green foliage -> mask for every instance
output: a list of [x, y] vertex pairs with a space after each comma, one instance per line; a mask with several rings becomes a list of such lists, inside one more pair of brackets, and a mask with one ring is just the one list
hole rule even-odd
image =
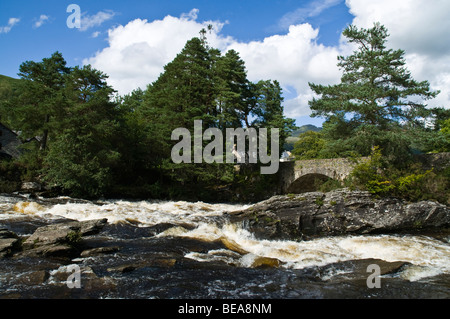
[[324, 182], [317, 186], [318, 191], [326, 193], [334, 190], [343, 188], [343, 186], [341, 182], [337, 180], [333, 179], [328, 179], [328, 180]]
[[96, 143], [92, 135], [80, 136], [76, 129], [68, 129], [58, 137], [57, 141], [53, 142], [52, 147], [47, 156], [45, 162], [45, 179], [48, 183], [58, 185], [74, 196], [81, 197], [89, 197], [102, 196], [112, 181], [110, 166], [119, 156], [113, 152], [106, 149], [100, 149], [105, 146]]
[[443, 120], [442, 126], [440, 131], [446, 138], [446, 139], [450, 140], [450, 118], [449, 118], [444, 121]]
[[436, 200], [448, 205], [450, 198], [450, 167], [440, 172], [435, 172], [433, 169], [429, 170], [423, 170], [421, 166], [417, 164], [412, 164], [402, 169], [398, 169], [383, 158], [379, 148], [375, 146], [369, 160], [358, 164], [354, 169], [351, 176], [351, 186], [366, 190], [375, 195], [382, 196], [394, 196], [406, 199], [410, 201], [431, 200]]
[[49, 58], [44, 58], [41, 62], [27, 61], [21, 64], [19, 74], [22, 80], [21, 83], [20, 94], [15, 98], [11, 99], [8, 109], [8, 113], [14, 117], [14, 128], [22, 132], [21, 138], [33, 138], [40, 135], [40, 147], [42, 151], [46, 150], [49, 139], [51, 139], [54, 129], [58, 128], [61, 122], [60, 120], [66, 116], [64, 112], [64, 97], [61, 93], [65, 85], [66, 77], [72, 70], [66, 66], [66, 62], [61, 53], [56, 52]]
[[253, 105], [250, 115], [256, 117], [249, 127], [247, 119], [245, 122], [247, 127], [264, 128], [280, 128], [280, 133], [279, 148], [280, 154], [287, 139], [295, 128], [295, 120], [284, 117], [284, 109], [282, 105], [283, 100], [281, 87], [279, 81], [267, 81], [259, 81], [256, 85], [252, 85], [252, 91], [255, 93], [251, 100], [257, 103]]
[[118, 114], [116, 106], [109, 101], [113, 91], [105, 82], [106, 77], [102, 72], [92, 69], [89, 65], [82, 68], [76, 67], [67, 75], [64, 90], [64, 112], [67, 116], [59, 121], [60, 128], [56, 130], [56, 135], [45, 158], [44, 164], [45, 180], [59, 186], [77, 196], [98, 196], [108, 189], [113, 180], [111, 170], [120, 159], [120, 155], [113, 143], [118, 132], [118, 125], [116, 121]]
[[363, 188], [367, 190], [373, 194], [382, 195], [387, 195], [392, 190], [392, 186], [390, 181], [385, 178], [383, 172], [387, 164], [383, 161], [383, 159], [381, 151], [378, 147], [374, 147], [371, 155], [369, 161], [364, 161], [355, 167], [352, 173], [352, 177], [356, 186]]
[[2, 123], [10, 127], [12, 123], [12, 118], [8, 112], [8, 107], [10, 103], [10, 100], [16, 97], [20, 94], [21, 80], [12, 78], [6, 76], [0, 75], [0, 119]]
[[309, 125], [304, 125], [299, 127], [294, 130], [293, 131], [291, 135], [293, 137], [298, 137], [302, 134], [308, 132], [308, 131], [319, 132], [323, 129], [318, 127], [315, 126], [315, 125], [307, 124]]
[[320, 207], [324, 205], [324, 199], [319, 197], [318, 198], [317, 197], [315, 201], [316, 205], [318, 205]]
[[66, 237], [67, 241], [67, 243], [71, 246], [75, 246], [79, 244], [80, 243], [82, 239], [82, 235], [80, 231], [72, 231], [68, 233]]
[[[61, 53], [57, 52], [39, 62], [27, 61], [20, 66], [20, 80], [0, 77], [0, 109], [3, 116], [2, 121], [21, 134], [22, 140], [33, 139], [34, 142], [25, 144], [27, 149], [17, 163], [20, 168], [19, 180], [44, 182], [69, 195], [80, 197], [116, 196], [165, 198], [185, 194], [201, 197], [215, 189], [231, 189], [232, 184], [237, 183], [241, 186], [241, 178], [236, 178], [234, 164], [174, 164], [171, 160], [171, 151], [176, 142], [171, 140], [172, 131], [177, 128], [186, 128], [192, 130], [195, 120], [203, 120], [203, 130], [214, 127], [219, 129], [249, 127], [281, 128], [281, 147], [294, 127], [294, 120], [285, 118], [283, 113], [281, 85], [276, 81], [261, 81], [254, 83], [248, 81], [244, 62], [236, 51], [230, 50], [223, 55], [219, 50], [209, 47], [206, 40], [206, 32], [201, 31], [202, 37], [190, 39], [175, 59], [166, 65], [160, 77], [145, 90], [138, 89], [122, 97], [114, 95], [114, 91], [107, 83], [107, 76], [89, 65], [69, 68]], [[243, 169], [240, 176], [249, 177], [253, 172]]]
[[[427, 109], [425, 103], [420, 103], [419, 98], [425, 101], [433, 98], [440, 92], [432, 92], [427, 81], [419, 82], [415, 81], [405, 66], [404, 50], [386, 49], [388, 34], [386, 27], [376, 23], [372, 29], [359, 29], [354, 26], [349, 26], [343, 33], [350, 43], [355, 43], [359, 47], [353, 54], [347, 57], [338, 56], [338, 65], [343, 72], [340, 84], [328, 86], [320, 85], [310, 83], [310, 87], [319, 97], [309, 102], [314, 117], [324, 117], [326, 121], [322, 132], [326, 142], [326, 153], [335, 156], [348, 156], [348, 152], [355, 152], [363, 156], [369, 155], [373, 146], [381, 146], [384, 156], [390, 156], [392, 161], [403, 163], [412, 150], [412, 144], [418, 141], [417, 137], [426, 131], [425, 120], [431, 116], [431, 111]], [[373, 186], [384, 188], [389, 187], [383, 184]], [[421, 143], [418, 147], [422, 147], [427, 143]]]
[[[166, 65], [160, 77], [145, 90], [138, 89], [123, 97], [114, 96], [114, 91], [107, 83], [107, 75], [89, 66], [68, 68], [61, 53], [57, 52], [40, 62], [26, 61], [20, 67], [20, 80], [0, 76], [0, 109], [2, 121], [20, 133], [23, 140], [34, 140], [25, 144], [23, 156], [18, 161], [0, 162], [0, 191], [10, 192], [19, 188], [22, 181], [44, 181], [71, 196], [90, 197], [107, 196], [149, 198], [180, 198], [217, 201], [222, 200], [253, 201], [272, 195], [277, 176], [259, 174], [259, 165], [242, 165], [238, 174], [233, 164], [173, 164], [170, 151], [176, 142], [171, 140], [172, 130], [182, 127], [192, 131], [195, 120], [203, 120], [203, 128], [256, 128], [280, 128], [280, 150], [296, 128], [293, 120], [285, 117], [281, 85], [275, 80], [248, 81], [244, 62], [236, 51], [230, 50], [224, 54], [208, 45], [204, 31], [201, 38], [190, 39], [175, 59]], [[429, 100], [438, 94], [430, 91], [428, 82], [415, 82], [405, 68], [404, 51], [386, 50], [387, 29], [377, 24], [371, 29], [347, 28], [343, 35], [360, 47], [351, 57], [338, 57], [343, 74], [340, 85], [330, 86], [309, 84], [320, 97], [309, 102], [314, 116], [326, 117], [322, 132], [304, 132], [295, 145], [294, 153], [298, 159], [344, 157], [357, 157], [371, 154], [370, 160], [357, 166], [346, 186], [362, 188], [381, 196], [400, 196], [410, 200], [433, 199], [449, 203], [449, 169], [443, 171], [425, 170], [411, 164], [411, 151], [437, 152], [448, 151], [450, 143], [450, 123], [448, 109], [428, 109], [411, 96]], [[343, 186], [338, 182], [330, 180], [322, 184], [319, 190], [328, 191]]]
[[13, 161], [7, 160], [0, 160], [0, 193], [11, 193], [16, 191], [20, 189], [21, 183], [21, 177], [23, 173], [23, 167], [17, 163]]
[[[282, 90], [278, 82], [269, 80], [252, 83], [248, 80], [244, 62], [233, 49], [222, 55], [219, 50], [210, 48], [204, 39], [193, 38], [187, 42], [185, 47], [175, 59], [165, 66], [164, 71], [158, 79], [144, 92], [141, 105], [136, 110], [142, 124], [142, 131], [148, 145], [152, 145], [153, 153], [147, 155], [152, 158], [157, 168], [160, 178], [169, 184], [177, 184], [197, 190], [197, 194], [211, 185], [222, 185], [234, 182], [234, 164], [174, 164], [171, 160], [171, 149], [178, 142], [170, 140], [172, 131], [177, 128], [186, 128], [193, 134], [194, 120], [202, 120], [204, 131], [208, 128], [219, 128], [226, 137], [225, 128], [280, 128], [280, 151], [295, 125], [293, 120], [284, 117]], [[204, 147], [210, 141], [204, 141]]]
[[39, 151], [39, 141], [32, 141], [21, 146], [23, 152], [20, 158], [16, 160], [17, 164], [22, 167], [22, 173], [21, 180], [28, 182], [38, 181], [38, 177], [42, 173], [41, 170], [43, 166], [43, 162], [45, 157], [45, 153]]
[[323, 138], [321, 133], [312, 131], [308, 131], [299, 135], [299, 140], [294, 144], [294, 148], [292, 152], [295, 156], [297, 160], [303, 160], [321, 158], [321, 152], [323, 151], [326, 142]]
[[304, 133], [309, 132], [307, 131], [320, 132], [323, 128], [319, 128], [313, 125], [303, 125], [303, 126], [295, 128], [293, 130], [289, 137], [287, 138], [286, 139], [284, 146], [284, 150], [293, 152], [295, 145], [299, 140], [299, 136]]
[[450, 152], [450, 117], [446, 118], [448, 119], [443, 120], [440, 126], [440, 130], [438, 131], [437, 138], [439, 139], [437, 143], [435, 143], [434, 151], [441, 152]]

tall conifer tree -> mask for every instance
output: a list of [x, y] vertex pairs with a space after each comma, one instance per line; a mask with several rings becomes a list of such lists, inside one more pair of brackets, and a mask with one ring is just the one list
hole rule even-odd
[[59, 120], [65, 115], [62, 110], [63, 100], [61, 93], [65, 83], [65, 76], [70, 73], [71, 69], [66, 66], [66, 62], [61, 53], [56, 52], [49, 58], [45, 58], [40, 62], [28, 61], [23, 63], [20, 67], [19, 75], [24, 81], [22, 82], [21, 95], [11, 103], [12, 107], [11, 111], [15, 116], [16, 121], [15, 125], [17, 129], [21, 131], [24, 137], [30, 138], [40, 136], [40, 146], [41, 150], [46, 150], [48, 142], [52, 129], [55, 125], [59, 125]]
[[414, 132], [424, 128], [424, 118], [428, 116], [429, 112], [423, 102], [435, 97], [439, 92], [432, 92], [427, 81], [419, 82], [415, 81], [405, 66], [404, 50], [387, 49], [386, 44], [389, 35], [385, 27], [377, 23], [372, 28], [367, 29], [350, 26], [342, 33], [350, 43], [357, 44], [357, 50], [351, 55], [347, 57], [338, 56], [338, 65], [343, 72], [340, 84], [327, 86], [309, 83], [312, 90], [321, 97], [312, 99], [309, 103], [315, 117], [324, 117], [326, 121], [323, 132], [325, 137], [330, 141], [329, 145], [336, 155], [342, 155], [350, 151], [355, 151], [362, 155], [369, 155], [372, 147], [379, 146], [386, 155], [391, 155], [399, 159], [410, 151], [411, 142], [414, 138]]

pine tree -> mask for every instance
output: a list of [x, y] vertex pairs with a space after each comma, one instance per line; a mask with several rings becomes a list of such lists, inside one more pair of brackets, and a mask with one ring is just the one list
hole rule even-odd
[[200, 119], [205, 121], [207, 125], [214, 121], [213, 93], [212, 86], [210, 79], [210, 69], [209, 56], [207, 51], [199, 38], [192, 38], [186, 45], [180, 54], [171, 62], [164, 67], [164, 71], [156, 82], [150, 85], [144, 96], [143, 106], [141, 110], [142, 114], [148, 121], [149, 125], [157, 126], [151, 130], [161, 132], [160, 139], [170, 139], [171, 132], [177, 127], [192, 128], [194, 119]]
[[[188, 41], [183, 49], [174, 60], [164, 67], [164, 71], [156, 81], [150, 85], [144, 94], [142, 104], [137, 113], [142, 120], [148, 143], [152, 149], [152, 159], [158, 158], [161, 175], [168, 179], [170, 183], [189, 184], [197, 188], [202, 186], [209, 187], [225, 181], [229, 182], [233, 174], [233, 164], [226, 163], [225, 152], [223, 163], [208, 164], [204, 163], [180, 164], [173, 163], [171, 157], [172, 147], [179, 142], [171, 140], [172, 132], [179, 127], [190, 131], [192, 140], [194, 140], [194, 120], [202, 120], [203, 131], [209, 128], [219, 128], [222, 132], [224, 147], [226, 137], [225, 130], [229, 128], [280, 128], [282, 133], [281, 139], [284, 140], [293, 126], [293, 120], [284, 118], [282, 103], [282, 89], [277, 81], [262, 81], [256, 84], [250, 82], [247, 78], [247, 73], [244, 62], [236, 51], [232, 50], [222, 55], [220, 50], [209, 47], [206, 40], [206, 31], [202, 31], [201, 38], [194, 38]], [[211, 142], [203, 139], [203, 148]], [[281, 142], [280, 148], [285, 143]]]
[[144, 95], [142, 105], [138, 112], [143, 119], [147, 140], [152, 149], [151, 158], [156, 159], [163, 174], [176, 181], [182, 182], [189, 181], [195, 181], [201, 176], [203, 171], [199, 165], [174, 164], [171, 160], [171, 149], [177, 143], [171, 140], [172, 132], [178, 128], [185, 128], [193, 132], [194, 120], [202, 120], [204, 128], [216, 126], [215, 92], [213, 87], [211, 67], [211, 57], [204, 41], [198, 38], [193, 38], [187, 42], [184, 48], [173, 60], [164, 67], [164, 71], [156, 81], [150, 85]]
[[347, 57], [338, 57], [338, 65], [343, 72], [340, 84], [328, 86], [314, 84], [310, 84], [311, 89], [321, 97], [312, 99], [309, 104], [313, 112], [312, 116], [325, 118], [326, 122], [323, 134], [329, 140], [332, 147], [340, 155], [355, 151], [362, 155], [369, 155], [373, 147], [378, 146], [382, 149], [385, 155], [392, 155], [398, 159], [410, 152], [410, 147], [415, 131], [424, 129], [424, 119], [430, 114], [423, 102], [435, 97], [440, 92], [432, 92], [427, 81], [419, 82], [415, 81], [405, 66], [404, 51], [400, 50], [386, 49], [386, 43], [389, 35], [385, 27], [377, 23], [370, 29], [359, 29], [354, 26], [350, 26], [342, 33], [348, 40], [358, 46], [357, 50], [351, 55]]
[[55, 125], [58, 125], [59, 118], [64, 115], [61, 106], [63, 104], [61, 92], [65, 84], [65, 76], [72, 70], [66, 66], [66, 62], [61, 53], [56, 52], [49, 58], [45, 58], [40, 62], [28, 61], [23, 63], [20, 67], [20, 71], [19, 75], [23, 79], [21, 91], [23, 93], [17, 98], [12, 100], [10, 112], [15, 115], [15, 128], [21, 131], [24, 138], [40, 137], [40, 150], [46, 150], [50, 134]]
[[255, 85], [253, 86], [254, 104], [251, 114], [256, 117], [252, 124], [253, 127], [272, 129], [270, 128], [276, 128], [280, 129], [280, 135], [279, 148], [280, 154], [287, 139], [296, 127], [295, 124], [295, 120], [285, 117], [284, 112], [284, 108], [282, 104], [284, 99], [282, 96], [282, 89], [279, 82], [275, 80], [275, 81], [268, 80], [266, 81], [260, 81]]
[[243, 127], [243, 123], [248, 127], [250, 126], [248, 118], [249, 114], [248, 108], [249, 82], [247, 78], [247, 73], [244, 62], [235, 50], [230, 50], [224, 55], [216, 59], [213, 65], [214, 79], [214, 85], [216, 92], [217, 116], [218, 126], [222, 131], [228, 127], [233, 128]]
[[60, 118], [59, 128], [56, 130], [44, 162], [45, 180], [52, 184], [57, 185], [74, 196], [100, 196], [113, 185], [113, 170], [120, 160], [120, 154], [117, 149], [117, 140], [119, 111], [111, 100], [113, 89], [105, 83], [107, 76], [100, 71], [93, 69], [89, 65], [81, 68], [76, 66], [65, 78], [65, 83], [63, 92], [64, 100], [64, 118]]

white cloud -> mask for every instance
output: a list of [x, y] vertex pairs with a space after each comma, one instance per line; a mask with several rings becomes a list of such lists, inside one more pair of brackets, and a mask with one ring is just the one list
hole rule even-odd
[[42, 26], [43, 24], [49, 20], [49, 16], [42, 14], [33, 25], [34, 28], [38, 28]]
[[319, 31], [306, 24], [290, 27], [287, 35], [277, 35], [266, 38], [262, 41], [254, 41], [249, 43], [239, 42], [235, 39], [220, 34], [224, 23], [215, 21], [196, 22], [198, 10], [194, 9], [189, 14], [183, 14], [180, 18], [167, 16], [162, 20], [149, 21], [137, 19], [124, 26], [118, 26], [108, 31], [109, 46], [83, 62], [103, 71], [110, 76], [109, 83], [121, 94], [126, 94], [139, 87], [144, 88], [149, 84], [157, 79], [163, 70], [164, 65], [174, 59], [184, 46], [187, 40], [199, 35], [199, 31], [207, 25], [212, 24], [214, 28], [208, 36], [208, 41], [211, 46], [220, 49], [223, 53], [230, 49], [235, 49], [246, 63], [249, 80], [254, 81], [270, 79], [279, 81], [284, 88], [294, 88], [299, 96], [295, 99], [286, 101], [287, 116], [296, 116], [309, 115], [308, 100], [312, 93], [308, 85], [308, 81], [324, 83], [335, 82], [340, 78], [340, 73], [336, 66], [339, 51], [333, 47], [328, 47], [315, 43]]
[[[220, 49], [223, 53], [234, 48], [245, 62], [250, 80], [278, 80], [289, 97], [285, 101], [286, 116], [296, 118], [312, 114], [307, 103], [314, 95], [307, 83], [334, 84], [340, 82], [341, 72], [337, 66], [337, 56], [351, 54], [353, 46], [348, 45], [343, 38], [338, 46], [326, 46], [318, 43], [319, 30], [306, 23], [289, 26], [288, 30], [283, 34], [269, 36], [260, 41], [242, 42], [220, 33], [226, 22], [212, 21], [197, 22], [199, 10], [195, 9], [179, 17], [167, 16], [163, 19], [152, 21], [137, 19], [108, 30], [108, 46], [83, 62], [103, 71], [110, 76], [109, 83], [121, 94], [126, 94], [139, 87], [144, 88], [158, 78], [166, 64], [174, 59], [184, 46], [187, 40], [199, 35], [199, 31], [210, 23], [215, 27], [207, 37], [211, 46]], [[426, 1], [412, 0], [395, 1], [389, 0], [346, 0], [350, 11], [355, 17], [353, 23], [360, 27], [371, 27], [375, 21], [379, 21], [387, 27], [391, 35], [389, 45], [396, 49], [406, 49], [407, 66], [417, 81], [429, 80], [432, 88], [443, 92], [437, 98], [428, 102], [432, 106], [450, 106], [450, 43], [445, 31], [450, 29], [450, 21], [441, 11], [450, 12], [450, 0], [436, 0], [436, 8], [428, 8]], [[332, 0], [316, 0], [314, 3], [323, 5], [308, 14], [317, 14], [336, 3]]]
[[199, 9], [195, 8], [188, 13], [184, 13], [181, 15], [181, 19], [186, 20], [196, 20], [198, 17]]
[[407, 66], [415, 80], [420, 81], [429, 80], [432, 89], [441, 91], [437, 98], [429, 101], [429, 106], [442, 106], [450, 109], [450, 43], [448, 33], [450, 22], [448, 15], [450, 11], [450, 0], [435, 0], [431, 2], [423, 0], [404, 0], [400, 1], [384, 0], [369, 1], [365, 0], [346, 0], [347, 5], [354, 16], [353, 24], [359, 27], [372, 27], [374, 22], [380, 22], [389, 30], [390, 36], [388, 42], [388, 46], [394, 49], [404, 49]]
[[307, 5], [299, 8], [293, 11], [286, 14], [280, 19], [279, 23], [279, 27], [283, 29], [288, 29], [291, 25], [295, 25], [304, 22], [308, 18], [317, 16], [325, 10], [337, 5], [344, 0], [314, 0]]
[[337, 57], [340, 53], [339, 48], [320, 45], [316, 41], [319, 31], [307, 23], [289, 27], [289, 32], [285, 35], [276, 35], [266, 38], [262, 41], [246, 43], [233, 43], [229, 47], [235, 49], [246, 63], [248, 70], [248, 76], [251, 81], [266, 79], [278, 80], [284, 89], [291, 87], [296, 90], [297, 97], [285, 102], [286, 115], [292, 117], [306, 116], [310, 114], [308, 102], [312, 95], [308, 82], [328, 84], [339, 82], [341, 74], [337, 67]]
[[93, 38], [97, 38], [101, 33], [100, 31], [96, 31], [92, 33], [91, 37]]
[[7, 26], [0, 27], [0, 34], [3, 33], [7, 33], [11, 31], [11, 30], [16, 24], [20, 22], [20, 19], [18, 18], [10, 18], [8, 21], [8, 22]]
[[109, 45], [93, 57], [84, 60], [83, 64], [88, 64], [107, 73], [110, 77], [108, 82], [121, 94], [126, 94], [139, 87], [144, 88], [159, 77], [165, 65], [175, 58], [185, 45], [187, 40], [199, 35], [200, 30], [210, 24], [214, 25], [214, 30], [207, 36], [212, 46], [221, 48], [225, 47], [229, 39], [218, 35], [224, 23], [210, 21], [202, 23], [195, 21], [197, 11], [192, 11], [179, 18], [167, 16], [162, 20], [149, 21], [140, 19], [133, 20], [124, 26], [120, 25], [108, 31], [108, 37]]
[[93, 27], [99, 26], [105, 22], [111, 19], [115, 16], [116, 13], [110, 10], [104, 10], [106, 11], [101, 11], [97, 13], [94, 15], [86, 15], [84, 12], [81, 18], [81, 26], [80, 31], [85, 31]]
[[385, 0], [368, 1], [360, 0], [346, 0], [346, 3], [355, 17], [353, 23], [361, 27], [371, 27], [373, 23], [378, 21], [387, 27], [391, 35], [390, 40], [391, 44], [406, 50], [430, 55], [439, 55], [446, 53], [450, 50], [450, 41], [448, 41], [448, 31], [450, 28], [450, 20], [447, 15], [450, 11], [450, 1], [446, 0], [435, 0], [431, 2], [423, 0], [403, 0], [399, 1]]

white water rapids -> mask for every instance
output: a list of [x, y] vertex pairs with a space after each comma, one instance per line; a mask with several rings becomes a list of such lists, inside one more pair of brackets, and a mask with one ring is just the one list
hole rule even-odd
[[190, 252], [185, 257], [204, 262], [219, 260], [236, 264], [242, 267], [250, 267], [256, 259], [262, 257], [279, 261], [281, 267], [296, 269], [323, 265], [350, 260], [371, 258], [384, 260], [389, 262], [402, 261], [412, 263], [400, 273], [403, 278], [412, 281], [441, 274], [450, 274], [450, 243], [425, 236], [395, 235], [385, 235], [329, 237], [307, 241], [280, 241], [258, 240], [239, 225], [224, 223], [223, 212], [243, 209], [247, 207], [238, 205], [179, 202], [151, 202], [107, 201], [100, 205], [88, 202], [84, 203], [69, 203], [43, 206], [35, 202], [18, 201], [20, 202], [0, 202], [0, 221], [27, 218], [39, 218], [47, 220], [57, 219], [61, 217], [80, 221], [107, 218], [109, 223], [129, 223], [137, 227], [147, 227], [163, 223], [170, 223], [176, 225], [156, 236], [170, 236], [182, 238], [193, 238], [206, 241], [225, 240], [233, 249], [212, 250], [206, 253]]

